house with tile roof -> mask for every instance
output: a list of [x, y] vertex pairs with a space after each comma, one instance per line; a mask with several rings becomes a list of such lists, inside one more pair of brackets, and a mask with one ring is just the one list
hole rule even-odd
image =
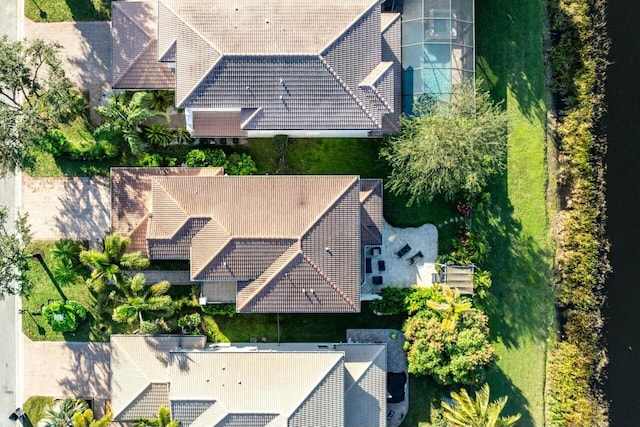
[[154, 418], [159, 406], [170, 407], [172, 418], [180, 420], [182, 427], [254, 426], [265, 427], [322, 425], [340, 427], [358, 426], [379, 427], [386, 426], [386, 344], [262, 344], [206, 345], [206, 337], [172, 336], [111, 335], [111, 403], [115, 421], [131, 421], [143, 418]]
[[223, 286], [231, 282], [235, 288], [235, 301], [238, 312], [286, 313], [347, 313], [360, 311], [360, 286], [363, 278], [362, 255], [366, 246], [382, 244], [382, 184], [380, 180], [361, 179], [357, 176], [224, 176], [220, 168], [113, 168], [111, 172], [112, 230], [132, 238], [131, 250], [136, 250], [153, 260], [189, 260], [191, 281]]
[[297, 137], [319, 136], [328, 137], [365, 137], [398, 132], [401, 94], [400, 14], [381, 12], [381, 0], [244, 0], [230, 1], [208, 0], [152, 0], [112, 2], [112, 88], [133, 90], [175, 89], [176, 107], [185, 109], [187, 127], [194, 137], [269, 137], [279, 133]]

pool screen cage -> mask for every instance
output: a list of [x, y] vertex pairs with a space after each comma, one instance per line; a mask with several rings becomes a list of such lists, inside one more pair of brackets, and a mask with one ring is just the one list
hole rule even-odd
[[474, 0], [404, 0], [402, 7], [402, 27], [403, 109], [405, 113], [410, 113], [415, 99], [423, 95], [438, 97], [450, 95], [453, 86], [467, 78], [474, 78], [475, 68]]

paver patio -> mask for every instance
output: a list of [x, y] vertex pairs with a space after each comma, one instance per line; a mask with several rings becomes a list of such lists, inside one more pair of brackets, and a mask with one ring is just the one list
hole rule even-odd
[[22, 212], [28, 213], [34, 240], [57, 240], [63, 238], [68, 238], [78, 240], [89, 240], [92, 245], [101, 239], [110, 226], [110, 195], [108, 179], [103, 177], [45, 178], [33, 178], [23, 173], [22, 180]]
[[[438, 254], [438, 232], [436, 227], [430, 223], [414, 228], [395, 228], [383, 220], [381, 254], [372, 256], [368, 250], [364, 256], [372, 258], [372, 273], [366, 274], [365, 281], [361, 288], [361, 299], [366, 300], [378, 298], [377, 293], [383, 286], [410, 286], [416, 284], [420, 286], [432, 286], [432, 274], [436, 272], [435, 264]], [[394, 254], [401, 249], [406, 243], [412, 248], [401, 259]], [[418, 252], [422, 252], [423, 257], [412, 264], [408, 263], [409, 258]], [[373, 285], [372, 276], [381, 276], [383, 280], [383, 285]], [[385, 264], [385, 271], [378, 271], [378, 260], [383, 260]]]

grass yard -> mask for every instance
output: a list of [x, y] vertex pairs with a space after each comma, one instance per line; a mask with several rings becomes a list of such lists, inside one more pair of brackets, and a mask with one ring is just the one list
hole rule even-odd
[[497, 368], [488, 376], [493, 396], [508, 395], [509, 400], [505, 413], [516, 412], [523, 413], [519, 426], [544, 426], [544, 391], [546, 346], [553, 316], [552, 271], [552, 249], [549, 230], [549, 215], [546, 198], [547, 178], [545, 141], [546, 95], [542, 36], [546, 18], [543, 1], [537, 0], [476, 2], [477, 74], [487, 82], [494, 98], [504, 102], [512, 124], [509, 141], [507, 174], [501, 181], [495, 183], [492, 191], [493, 203], [481, 225], [489, 232], [493, 249], [486, 267], [493, 272], [492, 299], [486, 303], [495, 347], [500, 358]]
[[23, 425], [26, 427], [32, 427], [37, 426], [38, 422], [43, 418], [47, 409], [52, 407], [54, 403], [54, 397], [36, 396], [32, 396], [25, 401], [22, 407], [25, 412], [26, 416], [23, 420]]
[[110, 0], [24, 0], [25, 16], [31, 20], [37, 22], [85, 21], [104, 20], [110, 20]]

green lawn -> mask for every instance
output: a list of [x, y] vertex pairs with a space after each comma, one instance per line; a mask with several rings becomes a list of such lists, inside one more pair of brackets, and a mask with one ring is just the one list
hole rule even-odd
[[547, 179], [545, 143], [545, 84], [542, 35], [546, 18], [543, 1], [537, 0], [476, 2], [477, 75], [485, 79], [495, 99], [504, 101], [511, 120], [508, 156], [508, 168], [506, 177], [494, 183], [492, 191], [493, 203], [479, 226], [488, 229], [493, 249], [486, 267], [493, 272], [492, 299], [485, 304], [497, 352], [500, 358], [497, 369], [490, 373], [489, 378], [493, 396], [510, 395], [506, 412], [520, 412], [523, 416], [518, 425], [539, 426], [544, 424], [544, 403], [543, 398], [546, 344], [553, 315], [552, 274], [552, 250], [550, 239], [546, 192]]
[[25, 16], [31, 20], [37, 22], [85, 21], [102, 20], [110, 20], [110, 8], [111, 2], [108, 0], [24, 0]]
[[23, 423], [24, 427], [32, 427], [37, 426], [38, 422], [44, 417], [46, 409], [52, 407], [54, 402], [54, 397], [36, 396], [32, 396], [23, 403], [22, 407], [25, 412], [26, 416]]

